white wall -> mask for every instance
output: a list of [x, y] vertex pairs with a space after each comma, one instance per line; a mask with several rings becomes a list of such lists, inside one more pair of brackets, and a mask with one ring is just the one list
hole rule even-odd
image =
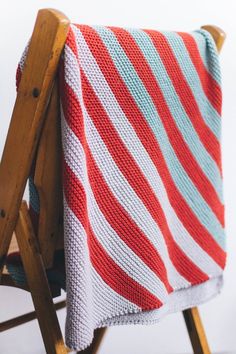
[[[220, 1], [216, 0], [171, 0], [122, 0], [116, 1], [100, 0], [94, 1], [90, 0], [78, 1], [69, 0], [21, 1], [6, 0], [0, 2], [0, 66], [1, 70], [0, 83], [0, 153], [1, 153], [6, 135], [15, 96], [15, 69], [23, 48], [31, 33], [38, 8], [46, 7], [54, 7], [64, 12], [72, 21], [89, 24], [97, 24], [177, 30], [189, 30], [197, 28], [203, 24], [216, 24], [225, 30], [228, 36], [221, 55], [222, 65], [224, 97], [223, 122], [223, 155], [225, 187], [226, 218], [229, 254], [227, 268], [225, 274], [225, 286], [221, 296], [200, 308], [212, 349], [217, 352], [230, 351], [236, 353], [236, 337], [235, 333], [236, 321], [236, 243], [235, 239], [236, 229], [236, 140], [236, 91], [235, 87], [236, 77], [236, 24], [235, 20], [236, 6], [235, 0]], [[184, 353], [191, 352], [181, 314], [170, 316], [157, 325], [149, 327], [118, 327], [110, 330], [101, 352], [103, 354]], [[36, 324], [31, 324], [0, 335], [0, 352], [6, 354], [15, 352], [20, 353], [44, 353], [42, 342], [38, 333]], [[0, 288], [0, 321], [7, 318], [16, 311], [18, 314], [31, 307], [29, 296], [21, 292]], [[10, 303], [11, 309], [2, 311], [3, 301]], [[63, 327], [64, 312], [60, 312], [60, 316]], [[31, 348], [27, 348], [26, 340], [30, 340]]]

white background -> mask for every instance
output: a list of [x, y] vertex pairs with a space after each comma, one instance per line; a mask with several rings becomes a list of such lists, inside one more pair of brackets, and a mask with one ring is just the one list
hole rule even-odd
[[[211, 348], [215, 352], [229, 352], [236, 353], [236, 245], [235, 237], [236, 231], [236, 164], [235, 160], [236, 152], [236, 91], [235, 87], [236, 79], [236, 24], [235, 20], [236, 8], [236, 0], [230, 0], [221, 1], [215, 0], [168, 0], [109, 0], [93, 0], [75, 1], [71, 0], [31, 1], [2, 1], [0, 3], [0, 113], [0, 154], [2, 150], [9, 123], [15, 95], [15, 70], [22, 51], [31, 34], [36, 15], [38, 9], [49, 7], [57, 8], [63, 12], [73, 21], [78, 23], [111, 25], [187, 31], [198, 28], [204, 24], [215, 24], [224, 29], [227, 34], [227, 39], [221, 55], [224, 99], [223, 116], [223, 158], [225, 189], [226, 219], [229, 254], [227, 268], [225, 274], [225, 287], [220, 296], [209, 303], [201, 306], [201, 312]], [[191, 349], [181, 314], [176, 314], [170, 316], [157, 325], [149, 327], [119, 327], [110, 329], [99, 354], [125, 354], [190, 353]], [[0, 335], [0, 353], [4, 354], [21, 353], [44, 353], [43, 345], [41, 340], [36, 321]], [[8, 318], [12, 315], [21, 313], [32, 308], [30, 297], [23, 292], [0, 287], [0, 321]], [[65, 311], [60, 311], [59, 315], [62, 326], [64, 326]]]

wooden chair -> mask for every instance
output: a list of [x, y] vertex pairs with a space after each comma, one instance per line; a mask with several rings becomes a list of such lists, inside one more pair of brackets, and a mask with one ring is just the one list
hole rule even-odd
[[[57, 84], [57, 70], [60, 56], [64, 46], [70, 22], [67, 17], [58, 11], [50, 9], [44, 9], [39, 11], [30, 44], [13, 112], [0, 167], [0, 285], [19, 287], [30, 292], [34, 303], [35, 311], [4, 322], [0, 324], [0, 332], [37, 318], [45, 345], [46, 353], [51, 354], [60, 354], [69, 352], [65, 346], [55, 310], [65, 307], [65, 301], [54, 305], [53, 299], [62, 293], [59, 284], [49, 284], [46, 274], [46, 270], [52, 268], [55, 250], [63, 247], [62, 200], [60, 169], [61, 142], [59, 124], [60, 118], [58, 89]], [[191, 342], [195, 354], [209, 354], [210, 352], [197, 307], [183, 311], [184, 317]], [[26, 202], [22, 199], [33, 160], [36, 161], [34, 181], [38, 191], [40, 200], [40, 206], [39, 225], [37, 235], [35, 234]], [[17, 248], [15, 236], [17, 241], [27, 279], [27, 285], [20, 286], [15, 283], [5, 269], [5, 263], [8, 252]], [[219, 52], [224, 42], [225, 36], [223, 31], [213, 26], [203, 26], [214, 37]], [[83, 354], [96, 353], [106, 329], [96, 330], [93, 343]]]

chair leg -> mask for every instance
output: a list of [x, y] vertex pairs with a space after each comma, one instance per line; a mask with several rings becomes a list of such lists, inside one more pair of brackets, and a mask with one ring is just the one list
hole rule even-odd
[[100, 328], [96, 330], [95, 330], [93, 342], [91, 344], [88, 348], [82, 351], [77, 352], [77, 354], [96, 354], [98, 351], [100, 347], [100, 345], [104, 337], [105, 331], [106, 333], [107, 328]]
[[193, 308], [183, 311], [183, 314], [190, 339], [192, 346], [194, 354], [211, 354], [211, 353], [207, 340], [203, 325], [200, 316], [197, 306]]
[[44, 267], [37, 240], [35, 236], [30, 218], [28, 212], [28, 208], [26, 202], [23, 202], [19, 213], [17, 225], [15, 230], [17, 239], [28, 284], [31, 294], [40, 328], [44, 342], [46, 351], [47, 354], [66, 354], [67, 350], [64, 344], [63, 338], [56, 313]]

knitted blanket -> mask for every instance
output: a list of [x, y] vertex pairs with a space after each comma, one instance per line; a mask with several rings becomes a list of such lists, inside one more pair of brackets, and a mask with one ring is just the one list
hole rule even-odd
[[166, 314], [192, 307], [209, 299], [219, 292], [222, 284], [222, 274], [225, 264], [224, 206], [223, 201], [220, 141], [221, 121], [221, 98], [220, 71], [217, 51], [213, 40], [208, 32], [200, 30], [189, 33], [161, 32], [146, 30], [71, 25], [60, 66], [61, 122], [62, 126], [63, 158], [64, 217], [67, 303], [66, 344], [74, 350], [84, 349], [91, 343], [95, 328], [119, 324], [144, 324], [155, 323]]

